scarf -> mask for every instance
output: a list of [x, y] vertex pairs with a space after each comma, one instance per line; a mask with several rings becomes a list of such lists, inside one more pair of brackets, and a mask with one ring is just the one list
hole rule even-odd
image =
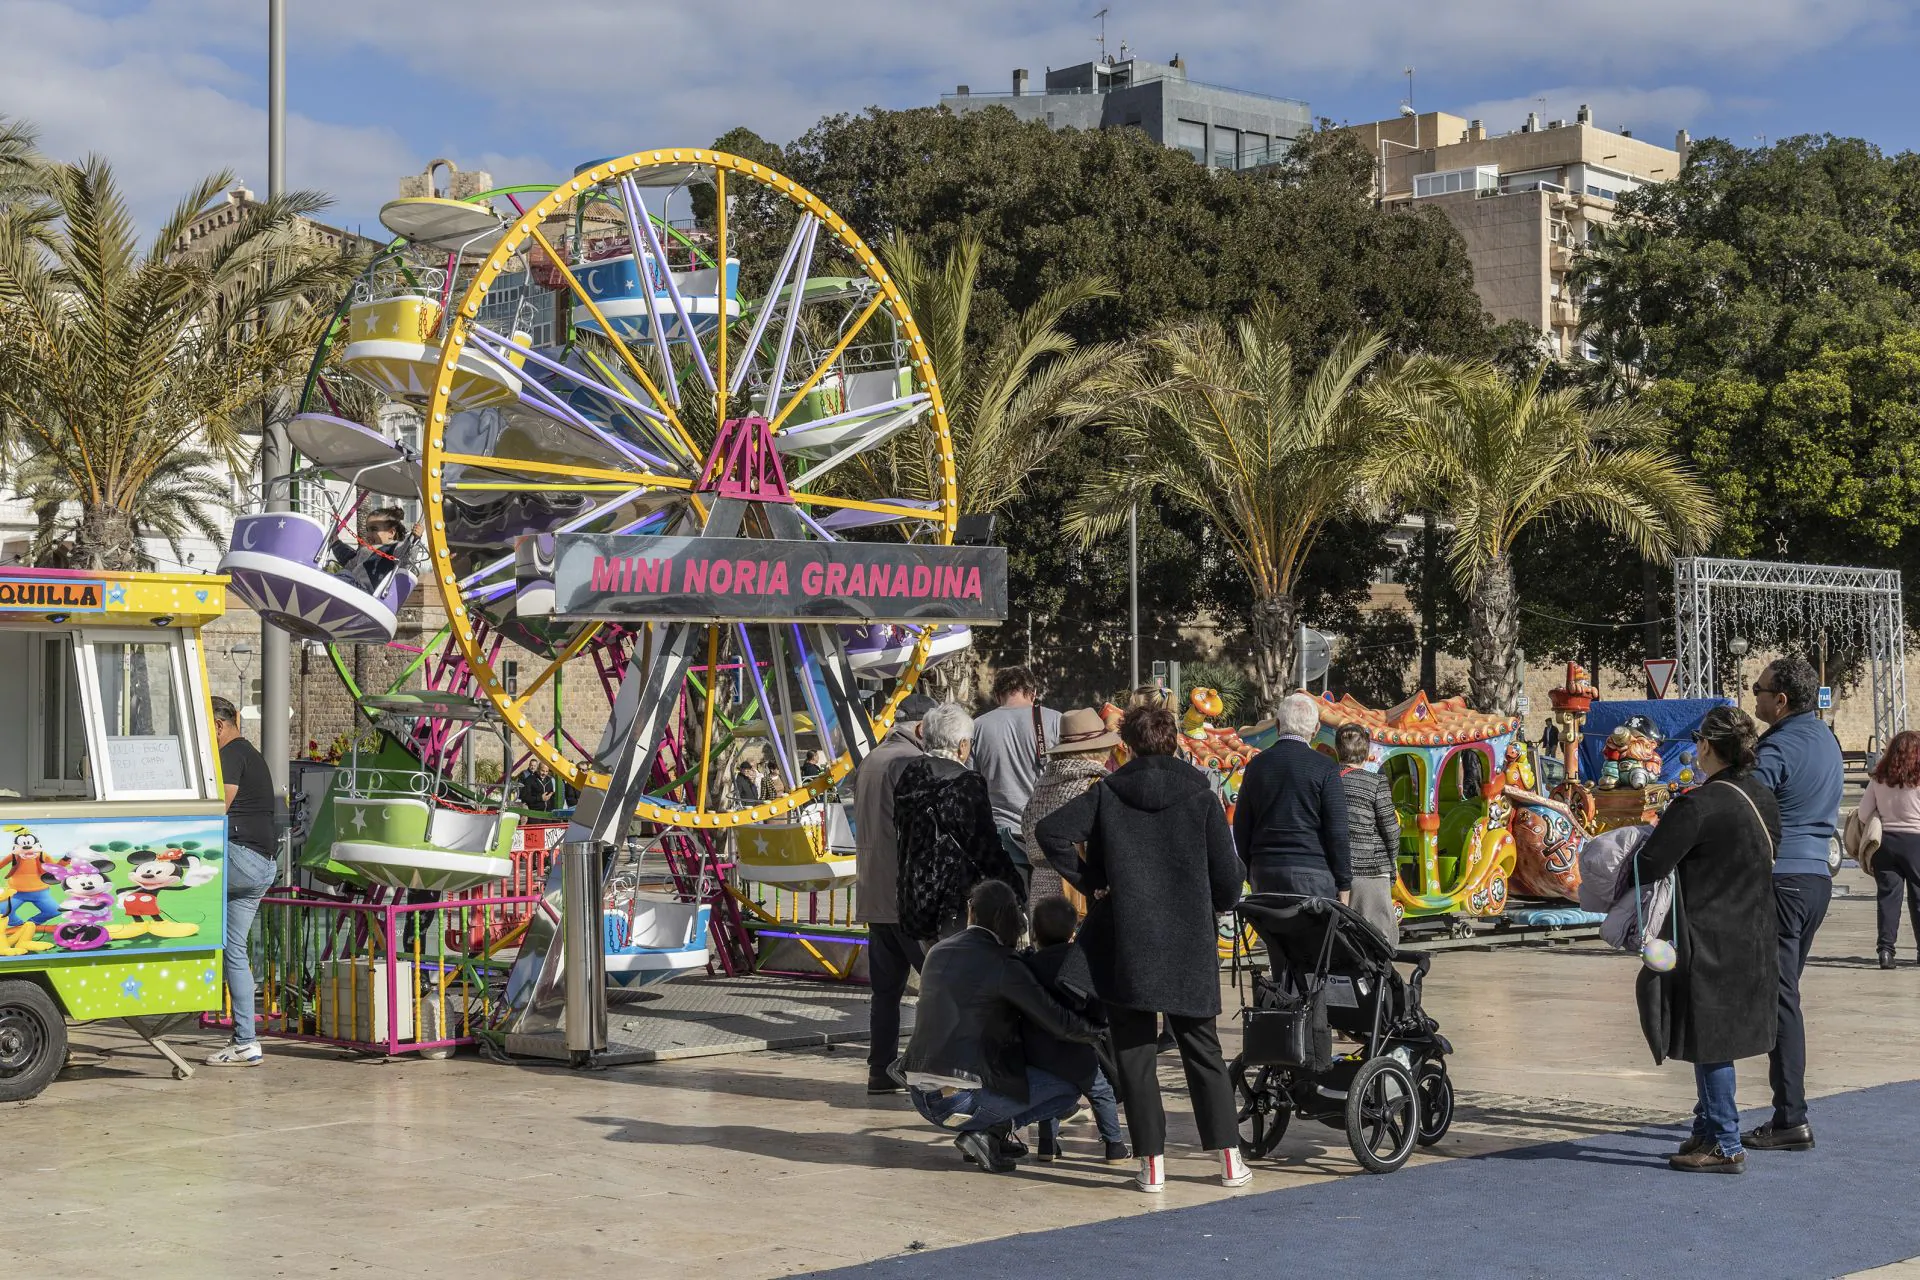
[[1083, 794], [1108, 773], [1104, 760], [1062, 756], [1049, 761], [1022, 813], [1021, 837], [1032, 867], [1039, 868], [1047, 866], [1034, 835], [1037, 825], [1056, 810]]

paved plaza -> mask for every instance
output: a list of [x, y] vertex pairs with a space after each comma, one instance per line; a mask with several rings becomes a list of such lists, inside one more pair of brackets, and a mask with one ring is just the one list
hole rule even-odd
[[[1872, 967], [1872, 904], [1864, 878], [1847, 871], [1807, 977], [1816, 1153], [1752, 1155], [1748, 1178], [1682, 1178], [1658, 1160], [1693, 1100], [1685, 1066], [1654, 1067], [1638, 1031], [1631, 995], [1636, 962], [1591, 942], [1446, 952], [1436, 958], [1428, 1003], [1454, 1044], [1460, 1112], [1449, 1138], [1395, 1176], [1362, 1175], [1335, 1130], [1301, 1124], [1245, 1191], [1221, 1190], [1211, 1161], [1175, 1145], [1164, 1197], [1138, 1195], [1121, 1171], [1094, 1161], [1091, 1128], [1070, 1129], [1068, 1159], [997, 1178], [975, 1172], [898, 1097], [869, 1102], [859, 1044], [673, 1059], [585, 1073], [480, 1060], [373, 1062], [269, 1041], [269, 1065], [175, 1082], [146, 1047], [110, 1027], [79, 1028], [74, 1066], [38, 1100], [8, 1108], [1, 1138], [9, 1228], [0, 1238], [0, 1275], [11, 1277], [480, 1276], [748, 1277], [833, 1272], [894, 1276], [1155, 1274], [1160, 1275], [1618, 1275], [1695, 1270], [1746, 1277], [1919, 1273], [1920, 1209], [1911, 1205], [1911, 1137], [1920, 1122], [1920, 976], [1910, 939], [1895, 973]], [[1193, 1142], [1176, 1058], [1162, 1058], [1175, 1144]], [[1766, 1103], [1765, 1062], [1741, 1063], [1741, 1103], [1750, 1112]]]

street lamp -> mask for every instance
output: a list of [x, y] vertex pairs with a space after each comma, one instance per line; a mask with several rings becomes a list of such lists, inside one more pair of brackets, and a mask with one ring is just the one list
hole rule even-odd
[[1750, 648], [1749, 640], [1740, 636], [1736, 636], [1728, 641], [1728, 650], [1736, 658], [1736, 686], [1735, 701], [1737, 707], [1745, 694], [1744, 669], [1744, 659]]
[[1140, 686], [1138, 571], [1137, 498], [1130, 501], [1128, 518], [1129, 540], [1129, 600], [1130, 638], [1130, 673], [1129, 694]]

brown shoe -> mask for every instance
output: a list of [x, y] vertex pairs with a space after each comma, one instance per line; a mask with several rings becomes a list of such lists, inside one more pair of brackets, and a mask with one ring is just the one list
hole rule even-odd
[[1677, 1154], [1669, 1158], [1669, 1167], [1675, 1171], [1728, 1174], [1744, 1174], [1744, 1153], [1728, 1156], [1721, 1152], [1716, 1142], [1706, 1148], [1685, 1154]]
[[1692, 1155], [1715, 1147], [1715, 1140], [1709, 1137], [1691, 1136], [1681, 1144], [1679, 1150], [1673, 1154], [1677, 1157]]

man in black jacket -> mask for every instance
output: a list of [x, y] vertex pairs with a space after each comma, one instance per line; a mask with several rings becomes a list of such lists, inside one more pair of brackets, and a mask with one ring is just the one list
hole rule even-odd
[[1338, 763], [1309, 744], [1320, 720], [1313, 696], [1297, 692], [1283, 700], [1276, 721], [1280, 739], [1247, 763], [1235, 808], [1233, 835], [1254, 891], [1332, 897], [1348, 903], [1351, 889], [1348, 806]]
[[1000, 880], [987, 880], [976, 886], [968, 897], [968, 927], [933, 947], [925, 957], [915, 1028], [902, 1064], [914, 1106], [926, 1119], [943, 1128], [959, 1130], [954, 1145], [985, 1172], [1007, 1172], [1012, 1166], [1001, 1146], [1011, 1132], [1038, 1120], [1064, 1118], [1078, 1108], [1078, 1086], [1026, 1062], [1022, 1038], [1023, 1023], [1061, 1039], [1092, 1043], [1101, 1030], [1050, 997], [1013, 949], [1025, 924], [1014, 889]]

